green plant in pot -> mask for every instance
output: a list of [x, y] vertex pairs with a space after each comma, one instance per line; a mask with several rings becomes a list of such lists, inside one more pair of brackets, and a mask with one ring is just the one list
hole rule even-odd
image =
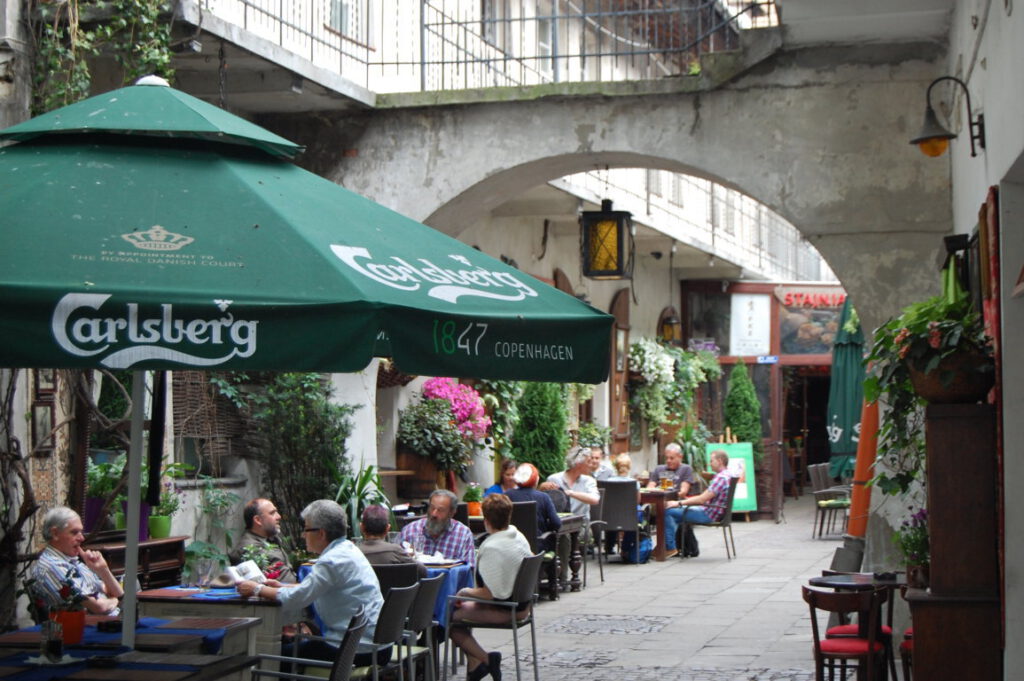
[[921, 508], [902, 521], [900, 527], [894, 532], [893, 541], [903, 556], [907, 570], [907, 577], [908, 585], [914, 588], [927, 588], [929, 579], [930, 549], [927, 509]]
[[876, 330], [872, 347], [866, 359], [870, 364], [870, 372], [864, 383], [865, 399], [869, 401], [883, 400], [887, 408], [879, 430], [878, 461], [882, 463], [873, 483], [886, 494], [904, 494], [909, 490], [913, 481], [922, 478], [924, 454], [923, 406], [925, 402], [936, 403], [974, 402], [985, 397], [994, 380], [991, 341], [984, 331], [982, 320], [965, 295], [936, 296], [909, 306]]
[[908, 306], [876, 331], [873, 346], [867, 359], [873, 363], [873, 375], [865, 385], [872, 395], [903, 389], [908, 382], [918, 394], [931, 403], [974, 402], [984, 397], [994, 382], [991, 340], [985, 333], [982, 320], [966, 296], [953, 301], [943, 295]]
[[481, 505], [483, 497], [483, 490], [478, 483], [472, 482], [467, 487], [463, 495], [463, 501], [467, 503], [467, 509], [468, 515], [475, 516], [482, 515], [482, 510]]

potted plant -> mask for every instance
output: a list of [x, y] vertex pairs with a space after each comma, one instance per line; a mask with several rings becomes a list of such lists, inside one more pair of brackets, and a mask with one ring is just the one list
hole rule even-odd
[[927, 509], [921, 508], [915, 512], [911, 506], [911, 515], [902, 521], [901, 525], [894, 533], [893, 540], [903, 556], [906, 565], [908, 586], [915, 588], [927, 588], [929, 583], [930, 548], [927, 515]]
[[[426, 382], [423, 387], [421, 399], [400, 412], [397, 439], [406, 451], [399, 451], [400, 467], [412, 466], [419, 468], [415, 461], [409, 458], [410, 453], [427, 459], [447, 478], [445, 484], [450, 490], [454, 485], [454, 474], [463, 472], [471, 462], [479, 440], [486, 435], [491, 420], [485, 414], [483, 401], [472, 387], [460, 384], [449, 378], [435, 378]], [[424, 488], [407, 488], [399, 493], [407, 497], [424, 497], [432, 490], [433, 486], [429, 490]], [[431, 485], [433, 481], [421, 470], [418, 479]]]
[[905, 390], [908, 382], [916, 393], [930, 403], [974, 402], [986, 396], [994, 381], [991, 340], [986, 334], [982, 320], [966, 295], [951, 302], [946, 296], [938, 296], [928, 300], [910, 305], [876, 331], [873, 346], [867, 359], [873, 363], [873, 377], [865, 385], [875, 398], [880, 393], [891, 393], [896, 390]]
[[973, 402], [984, 397], [995, 379], [990, 340], [985, 334], [982, 320], [965, 296], [954, 300], [941, 296], [908, 306], [876, 330], [872, 347], [866, 359], [870, 364], [870, 372], [864, 383], [865, 400], [872, 401], [882, 399], [888, 408], [879, 430], [878, 459], [884, 464], [873, 482], [884, 494], [906, 494], [914, 480], [921, 478], [924, 455], [923, 403]]
[[170, 536], [171, 522], [173, 515], [181, 508], [184, 492], [176, 487], [172, 481], [168, 480], [163, 483], [158, 504], [151, 509], [151, 513], [148, 520], [149, 537], [154, 538], [165, 538]]
[[85, 532], [89, 533], [101, 527], [114, 499], [114, 492], [121, 477], [124, 461], [122, 457], [108, 461], [97, 461], [90, 455], [86, 462], [86, 479], [85, 502], [83, 521]]
[[482, 515], [482, 509], [481, 504], [483, 497], [483, 490], [476, 482], [470, 482], [463, 495], [463, 501], [467, 503], [467, 513], [471, 516], [478, 516]]

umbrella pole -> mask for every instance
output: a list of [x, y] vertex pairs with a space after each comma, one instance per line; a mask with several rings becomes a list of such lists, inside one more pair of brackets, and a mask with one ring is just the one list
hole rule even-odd
[[136, 600], [138, 565], [138, 530], [141, 512], [141, 465], [143, 454], [143, 433], [145, 405], [146, 371], [134, 371], [132, 386], [132, 411], [130, 429], [130, 446], [128, 460], [129, 473], [128, 482], [128, 499], [126, 511], [124, 594], [122, 602], [122, 645], [134, 649], [137, 606]]

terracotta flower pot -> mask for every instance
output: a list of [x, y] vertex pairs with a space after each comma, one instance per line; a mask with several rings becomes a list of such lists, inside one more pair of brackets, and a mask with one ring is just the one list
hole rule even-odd
[[995, 379], [993, 359], [983, 355], [970, 353], [953, 354], [941, 360], [934, 370], [926, 374], [920, 371], [911, 363], [907, 364], [910, 380], [915, 392], [931, 404], [974, 403], [984, 399], [993, 385]]
[[468, 515], [473, 516], [482, 516], [482, 502], [476, 501], [471, 501], [467, 503], [467, 511]]
[[81, 643], [84, 635], [85, 619], [85, 610], [79, 610], [71, 611], [65, 610], [57, 610], [50, 613], [50, 618], [60, 624], [62, 629], [62, 640], [64, 645], [75, 645]]

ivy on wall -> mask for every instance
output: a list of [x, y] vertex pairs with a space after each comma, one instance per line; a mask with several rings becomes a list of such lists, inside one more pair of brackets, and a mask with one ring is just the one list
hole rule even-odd
[[90, 96], [94, 65], [101, 57], [111, 57], [121, 70], [121, 82], [127, 84], [144, 75], [157, 74], [169, 80], [174, 77], [171, 65], [171, 3], [155, 0], [99, 0], [94, 2], [29, 0], [29, 18], [34, 45], [32, 113], [36, 115], [79, 101]]

